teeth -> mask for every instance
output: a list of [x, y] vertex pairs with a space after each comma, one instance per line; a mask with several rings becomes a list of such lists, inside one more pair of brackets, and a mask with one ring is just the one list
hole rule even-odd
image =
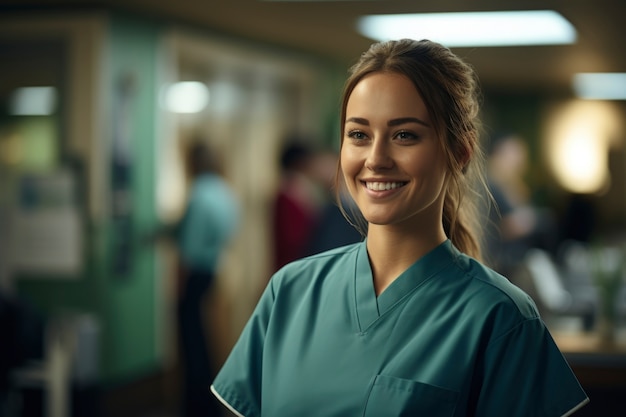
[[366, 182], [366, 187], [371, 190], [378, 191], [390, 190], [393, 189], [398, 188], [404, 185], [404, 183], [398, 182]]

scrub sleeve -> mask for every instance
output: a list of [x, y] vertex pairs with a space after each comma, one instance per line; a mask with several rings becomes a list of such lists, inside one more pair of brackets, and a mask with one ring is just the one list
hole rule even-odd
[[488, 345], [484, 358], [482, 383], [475, 414], [476, 416], [491, 417], [503, 416], [512, 417], [538, 416], [543, 417], [561, 417], [570, 415], [589, 401], [562, 354], [556, 345], [541, 319], [535, 318], [524, 321]]
[[211, 386], [211, 391], [223, 404], [238, 416], [253, 417], [258, 417], [262, 414], [260, 410], [263, 360], [263, 349], [266, 331], [274, 300], [272, 279], [264, 291], [251, 317], [245, 326], [239, 339], [230, 354], [227, 361], [219, 372], [214, 382]]

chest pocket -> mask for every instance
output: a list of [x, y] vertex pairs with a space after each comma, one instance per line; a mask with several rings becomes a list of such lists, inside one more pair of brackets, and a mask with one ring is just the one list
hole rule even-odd
[[378, 375], [374, 381], [368, 398], [363, 417], [394, 417], [398, 416], [425, 417], [449, 417], [453, 416], [459, 396], [457, 392], [410, 380], [402, 379], [384, 375]]

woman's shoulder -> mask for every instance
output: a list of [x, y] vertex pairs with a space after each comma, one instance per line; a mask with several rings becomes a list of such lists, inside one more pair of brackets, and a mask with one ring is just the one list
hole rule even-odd
[[539, 314], [536, 306], [531, 297], [507, 278], [483, 263], [464, 254], [460, 254], [456, 259], [456, 264], [463, 272], [469, 283], [470, 288], [475, 288], [470, 293], [475, 302], [483, 304], [487, 308], [507, 308], [518, 311], [522, 319], [531, 319], [538, 318]]
[[326, 265], [344, 261], [354, 256], [355, 256], [363, 242], [358, 242], [331, 249], [315, 254], [307, 256], [291, 262], [280, 269], [287, 272], [291, 272], [303, 269], [307, 269], [318, 266], [326, 266]]
[[338, 269], [340, 270], [354, 266], [354, 262], [360, 247], [364, 242], [359, 242], [331, 249], [293, 261], [285, 265], [275, 273], [271, 280], [276, 281], [287, 281], [307, 279], [310, 280], [313, 276], [322, 277], [327, 276], [333, 271]]

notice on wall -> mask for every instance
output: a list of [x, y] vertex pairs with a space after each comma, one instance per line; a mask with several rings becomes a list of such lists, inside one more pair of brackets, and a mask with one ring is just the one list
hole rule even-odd
[[30, 274], [45, 277], [62, 276], [66, 278], [78, 277], [83, 267], [83, 230], [80, 212], [76, 203], [76, 180], [69, 171], [61, 171], [50, 174], [30, 175], [21, 178], [18, 188], [18, 204], [11, 217], [11, 266], [14, 272]]

